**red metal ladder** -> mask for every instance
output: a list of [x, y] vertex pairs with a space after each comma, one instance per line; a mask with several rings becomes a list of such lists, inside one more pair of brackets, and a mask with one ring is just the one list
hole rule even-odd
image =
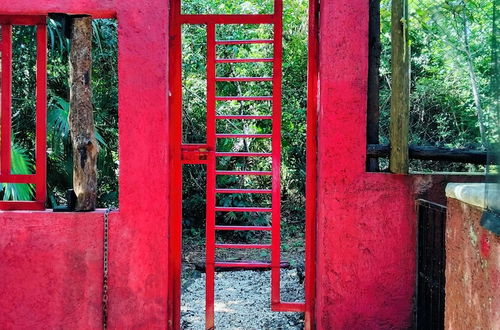
[[[280, 294], [280, 243], [281, 194], [280, 189], [281, 142], [282, 52], [282, 17], [283, 7], [282, 0], [274, 0], [274, 14], [240, 15], [197, 15], [181, 14], [180, 0], [173, 0], [172, 5], [171, 51], [172, 69], [170, 73], [171, 89], [171, 127], [177, 133], [181, 123], [182, 90], [181, 39], [181, 24], [206, 24], [207, 60], [206, 74], [207, 84], [207, 137], [206, 144], [182, 144], [180, 133], [176, 134], [172, 149], [172, 159], [182, 159], [181, 164], [207, 164], [206, 213], [206, 329], [215, 329], [214, 301], [215, 297], [215, 273], [217, 268], [235, 267], [252, 269], [257, 268], [271, 268], [271, 310], [276, 311], [303, 312], [307, 314], [305, 302], [282, 302]], [[216, 39], [216, 26], [225, 24], [267, 24], [273, 27], [273, 39], [235, 40]], [[217, 65], [227, 63], [255, 63], [257, 62], [272, 63], [272, 75], [268, 77], [220, 77], [216, 75]], [[217, 58], [217, 45], [240, 45], [242, 44], [269, 44], [273, 46], [273, 58]], [[217, 82], [258, 82], [265, 81], [272, 83], [272, 94], [257, 96], [222, 96], [217, 93]], [[216, 214], [225, 212], [244, 212], [267, 213], [271, 215], [271, 226], [225, 226], [216, 224]], [[270, 134], [224, 134], [216, 131], [217, 121], [248, 120], [271, 121], [272, 130]], [[271, 152], [222, 152], [217, 149], [217, 140], [232, 138], [246, 138], [267, 139], [271, 140]], [[239, 115], [217, 114], [217, 103], [235, 101], [270, 102], [272, 111], [267, 115]], [[217, 205], [217, 196], [230, 193], [253, 194], [271, 194], [271, 207], [226, 207]], [[255, 231], [268, 232], [272, 235], [270, 244], [222, 244], [216, 242], [216, 234], [222, 231]], [[267, 189], [238, 189], [216, 187], [217, 176], [234, 175], [249, 177], [266, 176], [271, 177], [271, 187]], [[223, 157], [262, 157], [270, 161], [272, 169], [263, 171], [217, 169], [217, 159]], [[215, 258], [217, 249], [263, 249], [271, 251], [271, 262], [245, 261], [222, 261]], [[172, 300], [179, 300], [179, 281], [174, 276]], [[172, 173], [172, 186], [180, 186], [182, 171]], [[180, 224], [173, 227], [171, 239], [176, 240], [181, 233]], [[177, 307], [172, 310], [174, 322], [181, 316]], [[180, 260], [180, 252], [178, 248], [171, 251], [175, 260]], [[180, 264], [173, 263], [172, 272], [180, 272]], [[173, 217], [180, 218], [180, 211], [173, 210]], [[175, 195], [174, 204], [180, 202], [181, 196]]]

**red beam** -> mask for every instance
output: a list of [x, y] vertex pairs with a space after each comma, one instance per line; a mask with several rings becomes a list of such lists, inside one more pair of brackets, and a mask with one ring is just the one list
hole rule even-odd
[[267, 194], [272, 193], [272, 190], [268, 189], [216, 189], [216, 193], [232, 194], [241, 193], [260, 194]]
[[225, 231], [271, 231], [272, 227], [268, 226], [224, 226], [220, 225], [215, 227], [216, 230]]
[[224, 249], [270, 249], [272, 245], [268, 244], [217, 244], [216, 243], [215, 248]]
[[217, 152], [214, 154], [218, 157], [272, 157], [272, 153], [267, 153], [249, 152]]
[[271, 44], [275, 41], [271, 39], [255, 39], [253, 40], [216, 40], [216, 44], [219, 45], [226, 45], [245, 44]]
[[2, 35], [2, 59], [1, 63], [2, 67], [2, 79], [1, 128], [1, 158], [0, 173], [3, 175], [9, 175], [11, 172], [11, 117], [12, 115], [11, 110], [12, 80], [12, 25], [2, 25], [1, 33]]
[[216, 175], [254, 175], [259, 176], [264, 175], [268, 176], [272, 175], [272, 172], [270, 171], [216, 171]]
[[271, 77], [216, 77], [216, 81], [221, 82], [242, 82], [261, 81], [271, 81], [274, 79]]
[[272, 120], [272, 116], [256, 115], [219, 115], [215, 117], [218, 120]]
[[45, 16], [41, 16], [21, 15], [0, 15], [0, 24], [11, 25], [42, 25], [46, 24], [47, 17]]
[[270, 96], [218, 96], [220, 97], [216, 97], [216, 101], [272, 101], [274, 97]]
[[274, 21], [274, 15], [180, 15], [180, 23], [183, 24], [272, 24]]
[[240, 58], [222, 59], [220, 58], [215, 60], [216, 63], [249, 63], [268, 62], [272, 62], [275, 60], [272, 58]]
[[218, 212], [272, 212], [272, 208], [256, 207], [215, 207], [215, 211]]

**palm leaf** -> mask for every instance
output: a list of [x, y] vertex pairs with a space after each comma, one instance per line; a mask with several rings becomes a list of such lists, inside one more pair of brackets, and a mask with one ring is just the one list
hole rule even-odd
[[[24, 175], [33, 173], [33, 163], [29, 160], [27, 151], [23, 148], [18, 145], [13, 144], [11, 148], [11, 158], [12, 174], [19, 174]], [[22, 184], [2, 183], [3, 195], [3, 200], [28, 201], [33, 199], [34, 195], [34, 185], [30, 184]]]

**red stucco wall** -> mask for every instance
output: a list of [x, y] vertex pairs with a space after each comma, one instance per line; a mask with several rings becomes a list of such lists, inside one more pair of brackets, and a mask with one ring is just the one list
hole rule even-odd
[[317, 285], [316, 320], [319, 329], [402, 329], [411, 326], [412, 299], [415, 277], [415, 218], [412, 188], [412, 181], [410, 177], [387, 174], [365, 173], [366, 126], [366, 87], [368, 46], [368, 2], [361, 0], [321, 1], [320, 22], [320, 111], [319, 115], [318, 212]]
[[483, 329], [500, 330], [500, 237], [484, 229], [480, 225], [482, 210], [478, 208], [451, 198], [448, 201], [446, 239], [446, 288], [445, 329]]
[[[410, 327], [415, 275], [415, 227], [414, 196], [432, 189], [433, 179], [364, 172], [365, 152], [368, 0], [326, 0], [321, 2], [320, 61], [320, 83], [318, 191], [317, 282], [316, 320], [318, 329], [400, 329]], [[120, 212], [113, 215], [110, 228], [110, 327], [115, 328], [165, 328], [167, 323], [168, 259], [168, 133], [167, 76], [168, 29], [167, 0], [136, 1], [128, 0], [17, 0], [1, 2], [0, 14], [44, 14], [49, 12], [87, 13], [102, 17], [116, 16], [119, 22]], [[0, 326], [7, 328], [96, 328], [100, 322], [102, 238], [102, 213], [56, 214], [49, 212], [0, 212]]]
[[[168, 61], [168, 2], [163, 0], [134, 1], [130, 0], [18, 0], [14, 1], [1, 1], [0, 14], [45, 14], [49, 12], [84, 13], [100, 17], [117, 17], [119, 25], [118, 37], [119, 41], [119, 97], [120, 209], [119, 216], [114, 216], [110, 226], [110, 324], [112, 328], [165, 328], [168, 284], [168, 234], [167, 230], [168, 200], [168, 121], [167, 103], [168, 87], [167, 71]], [[98, 328], [101, 316], [100, 308], [102, 276], [102, 213], [73, 214], [54, 214], [50, 212], [10, 212], [0, 214], [0, 328], [62, 328], [81, 329]]]

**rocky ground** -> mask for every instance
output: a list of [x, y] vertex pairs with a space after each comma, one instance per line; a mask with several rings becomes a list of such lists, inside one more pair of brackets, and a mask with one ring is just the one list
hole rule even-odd
[[[216, 272], [215, 313], [216, 329], [243, 329], [247, 330], [254, 329], [303, 329], [303, 313], [295, 313], [273, 312], [270, 309], [270, 271], [263, 271], [241, 270], [241, 271]], [[204, 329], [205, 281], [205, 274], [192, 269], [185, 269], [183, 279], [182, 301], [181, 314], [182, 329]], [[281, 269], [281, 289], [282, 301], [298, 302], [304, 299], [303, 285], [300, 280], [301, 275], [296, 268]]]

